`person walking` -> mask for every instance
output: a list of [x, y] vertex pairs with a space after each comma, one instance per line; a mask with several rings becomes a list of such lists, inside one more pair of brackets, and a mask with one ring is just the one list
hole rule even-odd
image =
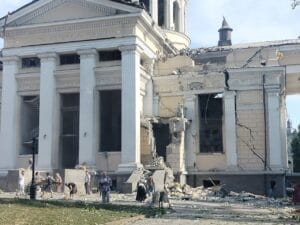
[[49, 172], [47, 172], [46, 175], [47, 176], [46, 179], [46, 183], [43, 188], [41, 197], [42, 199], [45, 193], [46, 192], [50, 192], [51, 196], [52, 199], [53, 197], [53, 192], [52, 188], [53, 182], [53, 178], [51, 177]]
[[90, 190], [91, 180], [91, 176], [88, 170], [86, 170], [85, 179], [85, 184], [84, 182], [85, 190], [85, 191], [87, 195], [90, 195]]
[[106, 172], [102, 172], [99, 183], [99, 189], [101, 192], [102, 199], [102, 203], [109, 203], [110, 201], [110, 194], [112, 182], [111, 178], [108, 176], [107, 176]]

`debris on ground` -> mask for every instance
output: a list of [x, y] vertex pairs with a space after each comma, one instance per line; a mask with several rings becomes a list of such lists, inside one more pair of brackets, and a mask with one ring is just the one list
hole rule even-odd
[[174, 199], [180, 200], [184, 200], [203, 201], [226, 202], [254, 202], [260, 205], [266, 205], [270, 204], [281, 205], [287, 205], [291, 204], [291, 200], [286, 198], [280, 199], [269, 198], [264, 196], [251, 193], [243, 191], [239, 193], [232, 191], [228, 191], [225, 187], [225, 185], [216, 185], [208, 188], [204, 188], [204, 186], [201, 186], [194, 188], [186, 184], [181, 186], [179, 183], [174, 183], [174, 185], [168, 189], [170, 189], [170, 197]]

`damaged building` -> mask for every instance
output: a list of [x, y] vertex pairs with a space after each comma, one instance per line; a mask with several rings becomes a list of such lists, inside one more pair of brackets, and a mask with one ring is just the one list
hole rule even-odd
[[286, 125], [287, 116], [285, 103], [286, 95], [300, 92], [300, 39], [291, 40], [231, 45], [231, 29], [225, 18], [220, 29], [218, 46], [209, 48], [189, 49], [190, 40], [186, 34], [186, 0], [142, 0], [138, 1], [106, 0], [35, 0], [0, 19], [1, 36], [4, 40], [1, 62], [1, 101], [0, 170], [3, 181], [9, 171], [24, 167], [31, 156], [29, 141], [34, 136], [38, 136], [37, 169], [42, 171], [65, 170], [83, 163], [92, 170], [106, 171], [113, 176], [119, 189], [134, 170], [152, 162], [153, 158], [160, 156], [171, 167], [178, 182], [187, 183], [193, 186], [207, 185], [212, 180], [236, 191], [244, 190], [262, 194], [272, 179], [277, 182], [279, 194], [283, 194], [286, 172], [288, 168]]

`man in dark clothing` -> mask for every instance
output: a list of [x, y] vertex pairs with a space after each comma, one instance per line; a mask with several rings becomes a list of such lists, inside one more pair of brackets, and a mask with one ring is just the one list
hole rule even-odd
[[45, 192], [50, 192], [51, 194], [51, 198], [53, 198], [53, 192], [52, 187], [54, 179], [51, 177], [49, 172], [47, 172], [46, 175], [47, 176], [46, 179], [46, 184], [43, 186], [42, 193], [41, 197], [43, 197]]
[[110, 190], [111, 190], [110, 188], [112, 184], [112, 181], [110, 177], [108, 176], [107, 176], [106, 172], [103, 172], [101, 175], [99, 183], [99, 189], [101, 193], [102, 199], [102, 203], [109, 203], [110, 199]]
[[69, 182], [71, 183], [66, 183], [65, 185], [69, 188], [70, 192], [70, 198], [73, 198], [75, 196], [73, 195], [77, 193], [77, 187], [75, 183]]
[[147, 198], [146, 194], [147, 196], [147, 192], [145, 183], [143, 181], [139, 181], [137, 185], [137, 190], [136, 201], [142, 202], [145, 201], [146, 197]]

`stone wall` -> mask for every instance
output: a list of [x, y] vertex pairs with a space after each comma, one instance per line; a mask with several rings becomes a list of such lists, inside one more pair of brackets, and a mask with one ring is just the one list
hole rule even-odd
[[[64, 170], [64, 184], [72, 182], [76, 184], [77, 185], [78, 193], [76, 194], [85, 194], [84, 180], [85, 176], [85, 171], [83, 170], [69, 169], [65, 169], [67, 170]], [[64, 188], [65, 192], [68, 192], [68, 188]]]
[[276, 182], [275, 192], [275, 196], [280, 197], [285, 196], [285, 175], [283, 174], [238, 174], [234, 175], [224, 174], [203, 174], [199, 175], [188, 175], [187, 180], [188, 184], [194, 187], [203, 186], [203, 180], [219, 180], [221, 185], [225, 185], [224, 188], [229, 191], [241, 192], [243, 191], [262, 195], [266, 195], [267, 191], [270, 187], [270, 181], [273, 180]]
[[246, 170], [261, 170], [265, 167], [261, 159], [265, 160], [265, 128], [264, 115], [263, 96], [262, 91], [258, 90], [256, 91], [239, 91], [237, 94], [237, 123], [237, 143], [238, 161], [238, 165], [242, 168]]

